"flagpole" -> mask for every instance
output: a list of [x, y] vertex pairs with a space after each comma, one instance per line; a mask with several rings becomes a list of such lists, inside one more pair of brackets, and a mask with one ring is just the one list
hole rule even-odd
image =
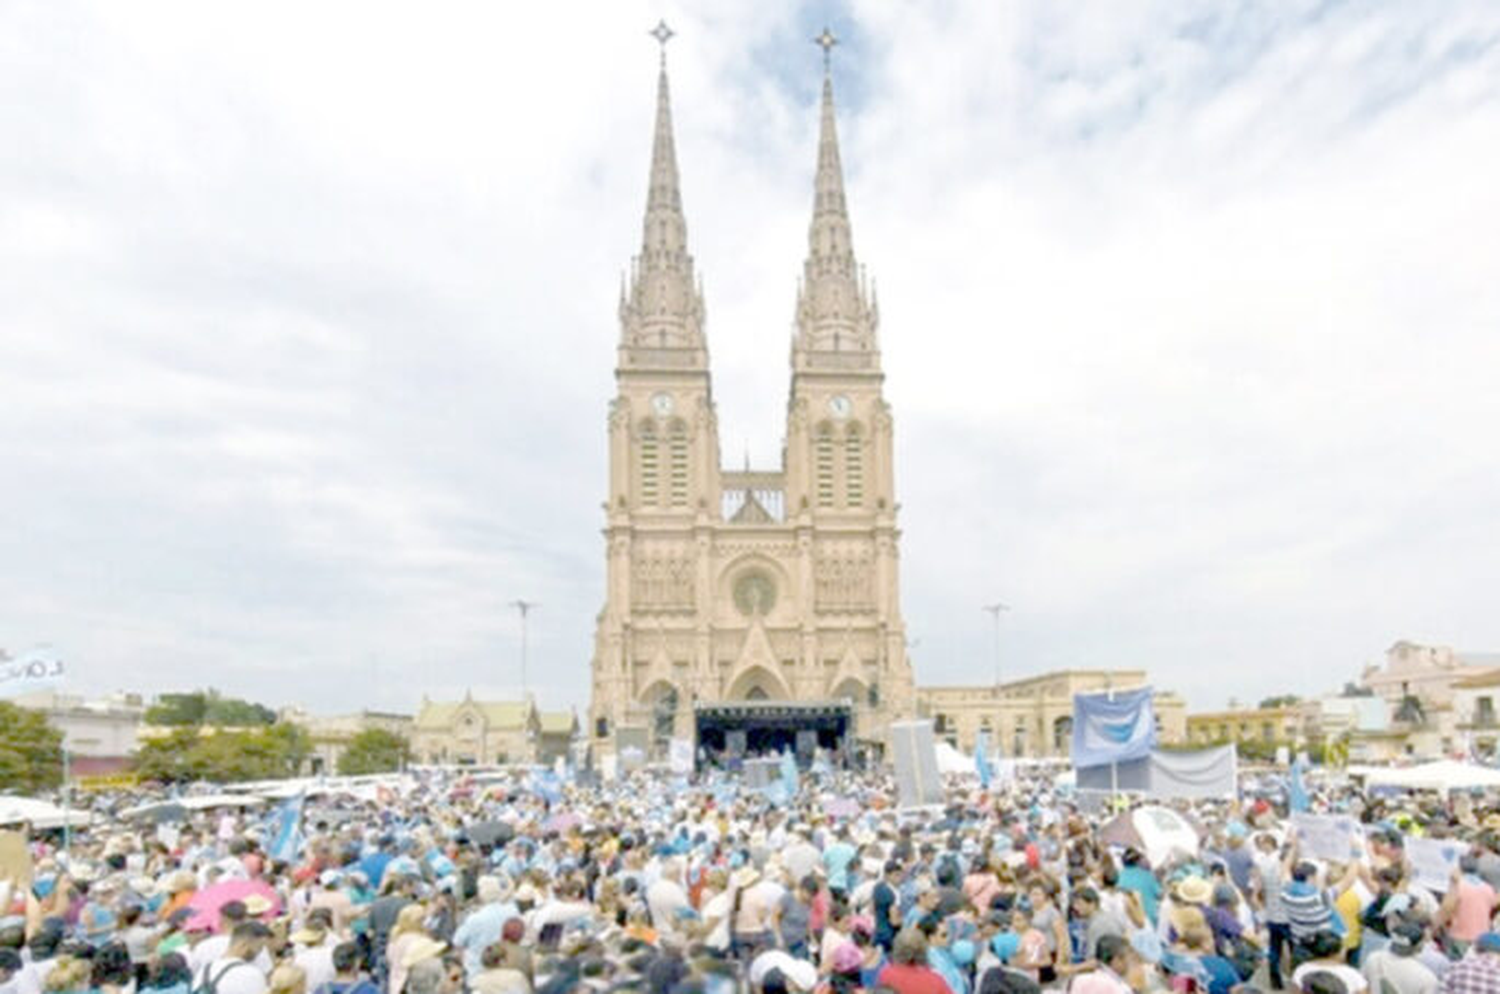
[[62, 787], [64, 815], [63, 822], [63, 847], [66, 860], [70, 865], [71, 859], [71, 771], [70, 752], [65, 740], [62, 747], [63, 783]]

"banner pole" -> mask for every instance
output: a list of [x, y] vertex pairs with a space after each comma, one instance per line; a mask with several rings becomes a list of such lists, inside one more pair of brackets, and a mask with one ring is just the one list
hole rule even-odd
[[63, 847], [65, 856], [71, 873], [71, 802], [72, 798], [71, 785], [71, 769], [70, 752], [65, 739], [62, 749], [63, 777], [63, 806], [64, 810], [63, 829]]

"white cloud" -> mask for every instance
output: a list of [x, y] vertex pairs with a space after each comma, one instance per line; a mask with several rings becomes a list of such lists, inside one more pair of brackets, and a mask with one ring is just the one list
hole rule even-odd
[[[580, 703], [603, 566], [598, 527], [617, 282], [639, 236], [655, 58], [643, 31], [664, 12], [681, 34], [671, 47], [678, 148], [692, 248], [705, 275], [725, 460], [778, 452], [791, 306], [811, 197], [817, 53], [806, 40], [829, 12], [742, 4], [673, 12], [635, 3], [530, 8], [258, 5], [12, 6], [0, 20], [0, 270], [0, 457], [8, 482], [0, 503], [0, 644], [52, 641], [99, 687], [206, 685], [320, 706], [413, 704], [417, 690], [508, 689], [518, 680], [514, 597], [535, 598], [531, 675], [546, 700]], [[1139, 664], [1200, 702], [1335, 685], [1399, 635], [1483, 648], [1500, 645], [1490, 594], [1500, 573], [1496, 368], [1500, 368], [1500, 198], [1492, 179], [1500, 153], [1500, 15], [1491, 4], [1159, 4], [855, 5], [836, 64], [856, 248], [879, 282], [905, 530], [904, 601], [923, 680], [984, 680], [992, 670], [984, 601], [1006, 598], [1005, 663], [1012, 674], [1061, 665]]]

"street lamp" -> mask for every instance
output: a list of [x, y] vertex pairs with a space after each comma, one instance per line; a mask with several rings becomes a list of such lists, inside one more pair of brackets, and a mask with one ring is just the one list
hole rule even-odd
[[523, 704], [529, 699], [527, 681], [528, 631], [528, 617], [530, 612], [541, 605], [518, 598], [510, 604], [520, 612], [521, 624], [521, 680], [522, 700]]
[[996, 602], [992, 604], [983, 606], [982, 610], [990, 614], [994, 623], [994, 647], [995, 685], [997, 689], [1001, 686], [1000, 652], [1000, 628], [1001, 614], [1012, 609], [1007, 604]]

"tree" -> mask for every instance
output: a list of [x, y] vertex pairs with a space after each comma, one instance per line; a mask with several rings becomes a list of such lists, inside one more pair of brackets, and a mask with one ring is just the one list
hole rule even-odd
[[1283, 694], [1266, 698], [1260, 701], [1258, 708], [1262, 710], [1289, 707], [1300, 703], [1301, 699], [1298, 695], [1292, 694]]
[[202, 780], [225, 782], [295, 776], [311, 750], [311, 742], [305, 730], [294, 724], [280, 723], [269, 727], [204, 734], [198, 728], [177, 728], [167, 735], [146, 741], [135, 754], [136, 771], [142, 778], [167, 782]]
[[50, 724], [44, 712], [18, 706], [8, 701], [0, 701], [0, 783], [30, 793], [57, 786], [62, 782], [63, 766], [63, 733]]
[[406, 738], [396, 733], [380, 728], [370, 728], [362, 731], [353, 736], [338, 761], [338, 773], [345, 775], [356, 775], [397, 771], [411, 759], [410, 744]]
[[274, 711], [260, 704], [232, 698], [210, 698], [202, 723], [220, 727], [235, 727], [268, 726], [275, 723], [276, 715]]
[[208, 704], [207, 696], [201, 692], [173, 693], [161, 694], [157, 699], [144, 713], [143, 720], [147, 725], [168, 726], [197, 726], [203, 724]]

